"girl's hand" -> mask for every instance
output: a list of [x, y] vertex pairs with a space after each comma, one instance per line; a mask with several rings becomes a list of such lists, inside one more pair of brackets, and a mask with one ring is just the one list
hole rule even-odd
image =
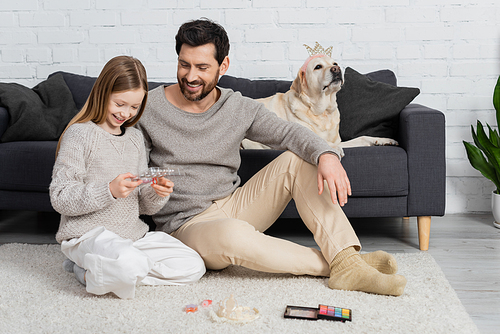
[[119, 174], [114, 180], [109, 183], [109, 187], [112, 194], [114, 198], [125, 198], [138, 186], [144, 182], [142, 180], [134, 181], [130, 180], [136, 176], [131, 173]]
[[151, 185], [157, 194], [162, 197], [166, 197], [167, 196], [173, 192], [174, 183], [170, 180], [163, 177], [161, 177], [157, 179], [157, 183], [156, 184], [152, 183]]

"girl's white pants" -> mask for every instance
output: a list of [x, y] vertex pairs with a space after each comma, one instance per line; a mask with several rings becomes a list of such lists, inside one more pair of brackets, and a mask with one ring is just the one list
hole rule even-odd
[[86, 270], [86, 290], [90, 293], [100, 295], [112, 292], [121, 298], [134, 298], [136, 285], [179, 285], [193, 283], [199, 280], [205, 274], [205, 265], [198, 253], [185, 245], [177, 239], [164, 232], [149, 232], [142, 238], [136, 241], [122, 238], [103, 227], [97, 227], [81, 237], [62, 242], [61, 247], [62, 252], [71, 260]]

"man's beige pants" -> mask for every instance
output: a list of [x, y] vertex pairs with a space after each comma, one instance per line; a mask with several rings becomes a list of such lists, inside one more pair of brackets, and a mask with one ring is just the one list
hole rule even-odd
[[[288, 273], [299, 275], [330, 276], [329, 265], [338, 252], [350, 246], [360, 249], [360, 243], [347, 218], [338, 204], [333, 204], [326, 184], [322, 195], [318, 195], [317, 178], [317, 167], [306, 162], [291, 152], [285, 152], [256, 174], [246, 183], [231, 195], [223, 199], [215, 201], [208, 209], [199, 214], [171, 234], [199, 253], [204, 260], [207, 269], [222, 269], [232, 264], [260, 271], [276, 273]], [[301, 218], [312, 234], [321, 251], [303, 246], [281, 239], [266, 235], [262, 233], [272, 225], [293, 197]]]

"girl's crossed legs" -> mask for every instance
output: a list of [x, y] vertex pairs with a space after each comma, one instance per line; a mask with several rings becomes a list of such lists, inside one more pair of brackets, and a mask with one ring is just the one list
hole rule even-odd
[[121, 298], [134, 298], [136, 284], [153, 285], [179, 285], [193, 283], [199, 280], [205, 272], [205, 267], [202, 259], [197, 253], [178, 240], [163, 232], [149, 232], [142, 238], [136, 241], [122, 238], [103, 227], [97, 227], [79, 238], [75, 238], [62, 243], [61, 250], [68, 258], [86, 270], [86, 288], [89, 293], [100, 295], [112, 292]]

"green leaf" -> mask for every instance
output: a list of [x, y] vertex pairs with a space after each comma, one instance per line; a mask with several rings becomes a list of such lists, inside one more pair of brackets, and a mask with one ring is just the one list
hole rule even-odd
[[500, 76], [498, 77], [496, 85], [494, 89], [493, 100], [493, 104], [495, 108], [496, 112], [497, 125], [500, 130]]
[[487, 123], [487, 126], [489, 130], [489, 139], [492, 144], [496, 147], [499, 147], [499, 137], [497, 131], [492, 129]]
[[[484, 148], [479, 141], [476, 133], [472, 125], [471, 126], [471, 132], [474, 143], [479, 149], [484, 150]], [[477, 127], [479, 130], [480, 126], [482, 129], [482, 124], [478, 119], [477, 123]]]
[[495, 129], [493, 129], [495, 139], [496, 137], [497, 139], [497, 146], [500, 147], [500, 137], [498, 131]]
[[488, 159], [488, 161], [492, 164], [494, 168], [500, 171], [500, 148], [499, 148], [492, 144], [484, 131], [482, 124], [478, 121], [477, 135], [474, 139], [477, 147], [482, 150]]
[[493, 165], [486, 160], [481, 150], [470, 143], [463, 141], [466, 149], [468, 158], [473, 168], [479, 171], [484, 176], [493, 182], [498, 189], [500, 189], [500, 181], [497, 173]]

